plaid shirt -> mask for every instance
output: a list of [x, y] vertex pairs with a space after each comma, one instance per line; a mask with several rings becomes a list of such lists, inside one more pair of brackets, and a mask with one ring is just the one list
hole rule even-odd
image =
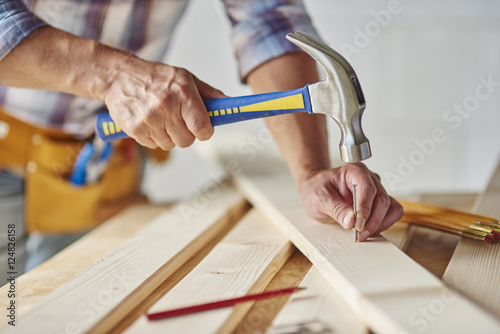
[[[177, 22], [186, 8], [188, 0], [62, 0], [53, 1], [39, 0], [0, 0], [0, 60], [4, 57], [24, 38], [37, 29], [47, 24], [79, 36], [97, 40], [103, 43], [132, 51], [141, 58], [160, 61], [164, 58], [170, 37]], [[238, 61], [240, 78], [242, 82], [250, 71], [264, 62], [280, 55], [298, 50], [296, 46], [286, 40], [285, 36], [288, 32], [298, 30], [317, 36], [301, 0], [258, 0], [237, 1], [223, 0], [224, 5], [232, 27], [232, 41]], [[58, 128], [68, 133], [83, 136], [89, 135], [93, 130], [96, 111], [104, 106], [102, 102], [58, 92], [24, 89], [0, 86], [0, 104], [5, 111], [14, 116], [37, 126]]]

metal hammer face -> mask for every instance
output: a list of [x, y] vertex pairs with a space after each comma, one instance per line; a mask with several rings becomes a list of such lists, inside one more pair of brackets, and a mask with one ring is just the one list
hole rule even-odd
[[288, 33], [286, 38], [301, 48], [322, 65], [327, 75], [326, 80], [308, 86], [313, 112], [329, 115], [336, 121], [341, 131], [341, 141], [339, 145], [342, 161], [347, 162], [357, 162], [371, 157], [370, 143], [362, 131], [361, 120], [365, 107], [365, 100], [357, 77], [352, 67], [345, 58], [322, 42], [302, 32]]

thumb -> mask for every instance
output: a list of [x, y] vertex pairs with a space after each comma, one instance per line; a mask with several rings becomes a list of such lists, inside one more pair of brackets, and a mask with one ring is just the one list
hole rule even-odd
[[332, 217], [345, 229], [349, 230], [354, 228], [355, 224], [355, 219], [353, 210], [352, 206], [340, 200], [337, 202], [333, 203]]
[[197, 87], [200, 94], [203, 99], [210, 99], [221, 98], [228, 97], [220, 91], [221, 90], [216, 89], [195, 77], [195, 82]]
[[339, 223], [342, 227], [346, 229], [350, 229], [354, 228], [355, 222], [354, 214], [353, 209], [351, 204], [344, 201], [342, 199], [339, 195], [334, 193], [330, 193], [329, 196], [322, 197], [320, 201], [313, 204], [310, 202], [310, 206], [315, 208], [315, 213], [310, 215], [319, 220], [325, 220], [325, 218], [330, 217]]

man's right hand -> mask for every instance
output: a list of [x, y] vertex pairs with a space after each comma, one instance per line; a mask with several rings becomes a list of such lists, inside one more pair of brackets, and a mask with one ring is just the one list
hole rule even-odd
[[191, 145], [195, 139], [208, 140], [214, 132], [202, 99], [221, 98], [225, 95], [196, 78], [193, 74], [183, 69], [156, 62], [147, 61], [139, 58], [126, 51], [107, 46], [92, 40], [78, 37], [50, 26], [46, 26], [37, 30], [23, 40], [0, 61], [0, 84], [15, 87], [51, 90], [97, 99], [105, 102], [114, 121], [130, 136], [134, 138], [141, 144], [150, 148], [160, 147], [165, 150], [171, 150], [174, 146], [185, 147]]
[[214, 131], [202, 99], [218, 98], [225, 97], [225, 95], [197, 78], [187, 70], [156, 62], [148, 62], [131, 55], [120, 67], [104, 98], [106, 104], [113, 119], [120, 127], [126, 133], [142, 145], [151, 148], [159, 147], [164, 150], [172, 150], [175, 146], [184, 147], [190, 146], [196, 138], [200, 140], [206, 140], [210, 138]]

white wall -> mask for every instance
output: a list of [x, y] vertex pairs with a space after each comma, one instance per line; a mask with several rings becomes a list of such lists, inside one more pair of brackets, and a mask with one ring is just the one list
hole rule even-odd
[[[500, 0], [443, 0], [439, 1], [421, 0], [359, 0], [355, 1], [341, 0], [305, 0], [306, 5], [320, 34], [328, 44], [348, 58], [359, 76], [367, 102], [363, 122], [364, 130], [372, 145], [373, 157], [366, 161], [367, 165], [382, 176], [385, 186], [394, 194], [422, 192], [479, 191], [483, 189], [498, 159], [500, 144], [500, 133], [497, 129], [500, 122]], [[217, 1], [193, 0], [177, 31], [166, 62], [187, 68], [203, 80], [231, 95], [250, 94], [248, 88], [239, 84], [229, 42], [228, 24], [217, 9]], [[242, 140], [262, 130], [263, 122], [258, 120], [217, 128], [213, 142], [224, 143], [237, 152]], [[180, 184], [174, 188], [191, 189], [196, 186], [183, 168], [175, 172], [175, 177], [169, 176]], [[207, 168], [200, 167], [195, 153], [177, 151], [178, 160], [190, 166], [197, 165], [199, 169], [196, 173], [206, 173]], [[331, 121], [331, 152], [338, 159], [339, 132], [336, 125]], [[465, 105], [462, 115], [453, 111], [454, 105]], [[499, 84], [488, 89], [482, 83], [485, 79]], [[170, 173], [162, 170], [161, 174], [164, 178]], [[162, 197], [161, 191], [156, 191], [156, 196]]]

